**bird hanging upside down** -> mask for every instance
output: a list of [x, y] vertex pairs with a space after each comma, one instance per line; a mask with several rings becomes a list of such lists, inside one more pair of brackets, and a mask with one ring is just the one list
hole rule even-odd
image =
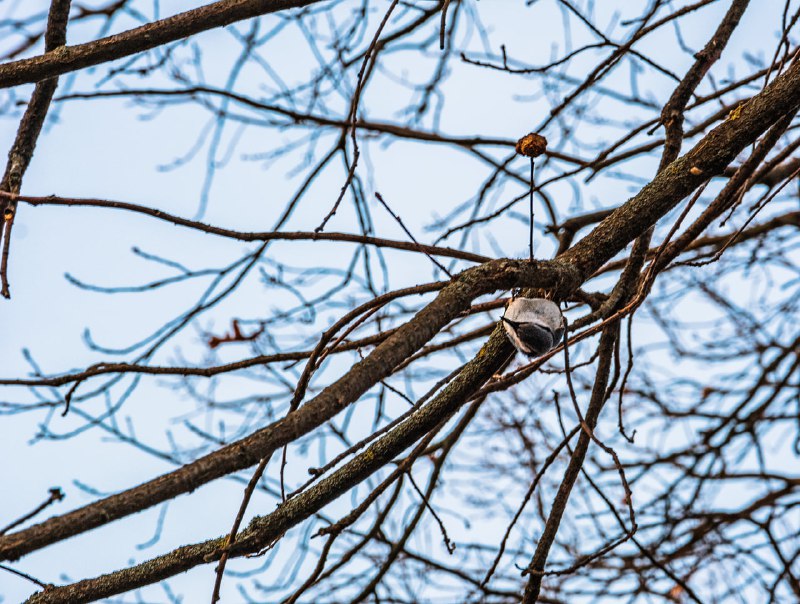
[[502, 321], [508, 337], [518, 351], [531, 357], [537, 357], [545, 354], [554, 348], [561, 342], [564, 332], [563, 316], [558, 305], [549, 300], [541, 298], [532, 298], [518, 297], [513, 299], [506, 308]]

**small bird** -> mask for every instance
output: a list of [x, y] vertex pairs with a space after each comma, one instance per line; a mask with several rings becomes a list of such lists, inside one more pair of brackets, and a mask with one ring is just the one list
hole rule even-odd
[[549, 300], [541, 298], [535, 298], [515, 297], [507, 306], [502, 320], [509, 339], [519, 352], [531, 357], [535, 357], [543, 355], [558, 345], [561, 341], [564, 334], [563, 321], [563, 316], [558, 305]]

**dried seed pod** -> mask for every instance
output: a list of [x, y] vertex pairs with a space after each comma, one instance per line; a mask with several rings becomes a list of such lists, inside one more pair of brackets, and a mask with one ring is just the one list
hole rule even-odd
[[508, 305], [502, 318], [505, 330], [511, 342], [521, 353], [533, 357], [540, 356], [547, 353], [560, 343], [564, 333], [563, 324], [563, 316], [558, 305], [548, 299], [519, 297], [513, 299]]
[[529, 157], [534, 158], [544, 153], [547, 146], [547, 141], [545, 137], [535, 133], [530, 133], [519, 139], [515, 147], [516, 153]]

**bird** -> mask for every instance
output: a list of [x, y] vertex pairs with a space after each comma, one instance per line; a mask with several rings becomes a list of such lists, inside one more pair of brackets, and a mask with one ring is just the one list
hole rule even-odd
[[558, 305], [550, 300], [539, 298], [514, 297], [508, 305], [501, 320], [509, 339], [518, 351], [530, 357], [542, 356], [557, 346], [562, 340], [564, 333], [564, 327], [563, 316]]

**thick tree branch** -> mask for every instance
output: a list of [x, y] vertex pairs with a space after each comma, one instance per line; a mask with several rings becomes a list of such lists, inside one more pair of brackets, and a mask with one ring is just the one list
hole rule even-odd
[[474, 298], [494, 291], [534, 285], [541, 288], [569, 291], [577, 287], [574, 271], [569, 266], [556, 261], [535, 263], [517, 260], [500, 260], [484, 264], [463, 272], [409, 322], [398, 329], [346, 374], [296, 411], [253, 434], [152, 481], [21, 531], [0, 538], [0, 559], [16, 559], [32, 551], [191, 491], [215, 479], [251, 466], [274, 451], [323, 424], [356, 400], [420, 348], [461, 312], [467, 309]]
[[642, 225], [652, 225], [707, 179], [720, 174], [746, 147], [754, 142], [774, 123], [787, 114], [795, 112], [800, 105], [800, 64], [796, 60], [788, 70], [762, 92], [740, 106], [687, 153], [673, 162], [635, 196], [602, 221], [592, 232], [561, 256], [563, 260], [574, 264], [585, 279], [600, 267], [596, 262], [602, 258], [611, 258], [643, 231]]
[[223, 0], [188, 11], [111, 36], [83, 44], [58, 48], [39, 56], [0, 65], [0, 89], [27, 83], [32, 83], [73, 71], [129, 56], [212, 29], [255, 17], [284, 10], [315, 4], [321, 0]]
[[[514, 351], [505, 336], [502, 327], [498, 327], [492, 336], [466, 370], [427, 405], [340, 469], [303, 493], [287, 501], [271, 514], [253, 519], [248, 527], [237, 536], [229, 557], [246, 555], [268, 547], [281, 537], [286, 531], [370, 476], [459, 409], [480, 386], [486, 374], [490, 375], [499, 370]], [[220, 558], [227, 537], [220, 537], [203, 542], [183, 547], [137, 566], [73, 584], [40, 592], [29, 599], [27, 604], [79, 604], [118, 594], [162, 580], [199, 565], [210, 563]]]
[[[257, 433], [145, 485], [7, 537], [0, 539], [0, 555], [10, 559], [183, 493], [217, 477], [253, 465], [264, 455], [318, 426], [357, 399], [382, 376], [388, 375], [402, 358], [420, 347], [476, 296], [499, 289], [525, 285], [556, 289], [557, 297], [565, 295], [659, 219], [702, 182], [719, 173], [780, 117], [800, 107], [800, 67], [794, 63], [786, 72], [661, 173], [639, 193], [598, 225], [588, 236], [554, 262], [529, 264], [521, 261], [495, 261], [464, 272], [431, 303], [363, 361], [296, 412]], [[237, 541], [236, 555], [267, 545], [292, 526], [362, 480], [443, 419], [435, 414], [424, 421], [416, 414], [396, 430], [409, 436], [383, 439], [344, 468], [280, 508], [277, 512], [255, 522]], [[189, 546], [132, 569], [41, 594], [35, 602], [89, 601], [57, 598], [82, 591], [69, 591], [83, 585], [97, 598], [108, 585], [121, 578], [113, 589], [119, 590], [126, 580], [142, 586], [207, 561], [208, 552], [217, 552], [222, 541], [213, 540], [204, 544]], [[498, 329], [480, 352], [464, 369], [454, 383], [424, 409], [447, 404], [447, 411], [456, 409], [504, 363], [512, 349]]]
[[[0, 191], [9, 193], [10, 197], [0, 200], [0, 208], [2, 216], [0, 227], [0, 295], [10, 299], [10, 292], [8, 276], [8, 263], [12, 230], [16, 213], [16, 203], [13, 196], [19, 193], [23, 177], [31, 161], [36, 144], [58, 83], [57, 77], [39, 82], [35, 87], [28, 105], [19, 126], [15, 140], [9, 152], [8, 160], [3, 178], [0, 184]], [[71, 0], [52, 0], [45, 35], [45, 47], [48, 51], [62, 46], [66, 40], [66, 30]]]
[[683, 137], [684, 114], [688, 103], [692, 95], [710, 68], [719, 58], [749, 4], [749, 0], [734, 0], [717, 29], [706, 45], [696, 56], [696, 61], [688, 71], [674, 91], [661, 113], [661, 121], [664, 125], [666, 134], [664, 149], [661, 162], [661, 170], [679, 155]]
[[571, 491], [580, 473], [589, 445], [593, 439], [592, 433], [597, 423], [601, 411], [610, 394], [606, 389], [613, 360], [613, 352], [619, 331], [618, 324], [611, 324], [604, 329], [598, 346], [599, 356], [598, 366], [589, 403], [585, 413], [585, 427], [580, 433], [577, 444], [572, 452], [569, 463], [551, 508], [544, 531], [537, 544], [536, 550], [527, 570], [530, 576], [521, 601], [525, 604], [534, 604], [538, 599], [543, 573], [550, 549], [554, 541], [564, 512], [568, 503]]

